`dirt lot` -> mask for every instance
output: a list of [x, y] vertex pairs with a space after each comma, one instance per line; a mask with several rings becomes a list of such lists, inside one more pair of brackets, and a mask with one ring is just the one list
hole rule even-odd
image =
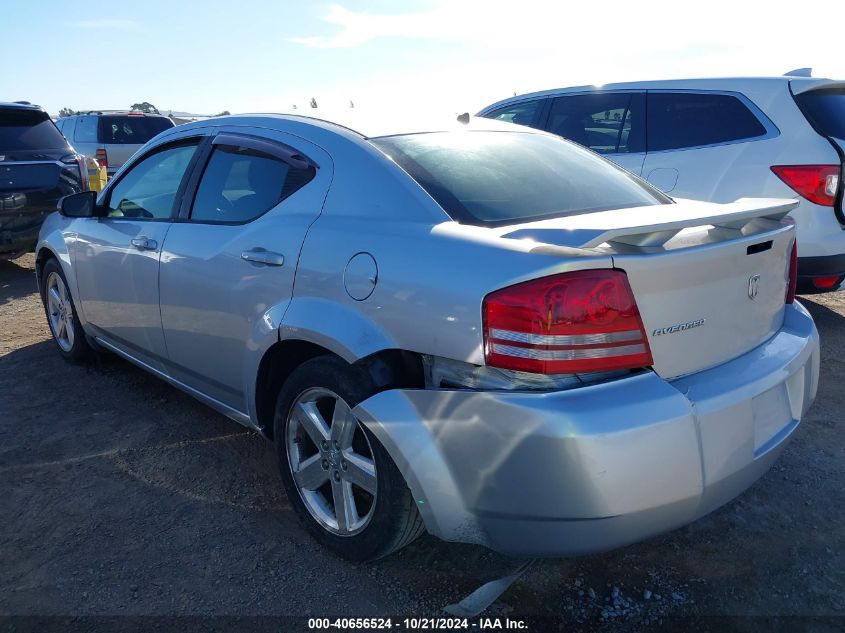
[[[365, 566], [343, 562], [322, 551], [299, 527], [281, 489], [272, 448], [264, 440], [118, 358], [106, 356], [96, 365], [81, 368], [65, 364], [53, 348], [35, 285], [32, 255], [0, 265], [0, 615], [400, 615], [437, 616], [444, 605], [457, 601], [484, 582], [512, 571], [518, 563], [478, 547], [445, 544], [427, 536], [387, 560]], [[821, 384], [817, 401], [776, 467], [744, 495], [710, 516], [671, 534], [601, 556], [538, 562], [488, 610], [493, 616], [564, 616], [560, 631], [580, 628], [633, 631], [688, 615], [698, 627], [718, 622], [714, 630], [735, 630], [713, 616], [784, 616], [779, 629], [768, 620], [766, 630], [843, 630], [845, 623], [845, 437], [842, 421], [845, 388], [845, 291], [804, 300], [818, 324], [823, 344]], [[757, 630], [752, 619], [730, 621], [738, 630]]]

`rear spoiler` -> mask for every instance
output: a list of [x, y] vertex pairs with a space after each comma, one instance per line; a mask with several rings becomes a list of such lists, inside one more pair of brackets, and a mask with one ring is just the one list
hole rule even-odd
[[820, 78], [816, 80], [810, 80], [790, 81], [790, 88], [793, 94], [796, 95], [816, 90], [839, 89], [845, 89], [845, 81], [840, 81]]
[[613, 210], [573, 216], [538, 222], [530, 228], [519, 229], [501, 236], [513, 239], [525, 239], [583, 249], [594, 248], [606, 243], [613, 243], [636, 247], [660, 247], [684, 229], [693, 227], [710, 226], [747, 233], [744, 229], [757, 220], [763, 219], [778, 222], [799, 204], [797, 200], [780, 199], [742, 198], [732, 203], [720, 204], [679, 199], [679, 204], [661, 205]]

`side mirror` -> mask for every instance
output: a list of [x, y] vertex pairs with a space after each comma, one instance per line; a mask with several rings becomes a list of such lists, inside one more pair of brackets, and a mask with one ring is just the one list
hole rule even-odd
[[96, 205], [97, 193], [93, 191], [85, 191], [63, 197], [59, 203], [59, 210], [62, 215], [72, 218], [76, 218], [97, 217], [97, 212]]

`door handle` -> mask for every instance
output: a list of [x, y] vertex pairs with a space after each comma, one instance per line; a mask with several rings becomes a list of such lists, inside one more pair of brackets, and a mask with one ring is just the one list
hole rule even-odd
[[284, 262], [284, 258], [281, 254], [255, 248], [257, 249], [254, 249], [242, 252], [241, 259], [247, 261], [272, 266], [283, 266]]
[[131, 244], [135, 247], [140, 250], [155, 250], [157, 247], [157, 243], [156, 241], [143, 236], [131, 239]]

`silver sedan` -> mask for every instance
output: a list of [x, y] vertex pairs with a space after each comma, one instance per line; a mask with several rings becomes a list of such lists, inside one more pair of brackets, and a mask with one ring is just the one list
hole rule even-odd
[[145, 145], [116, 175], [99, 197], [89, 192], [69, 196], [43, 226], [37, 251], [38, 276], [48, 320], [60, 354], [74, 363], [104, 349], [117, 353], [275, 442], [287, 496], [304, 525], [326, 548], [358, 561], [385, 556], [426, 531], [446, 540], [478, 543], [509, 554], [554, 556], [607, 550], [683, 525], [733, 498], [763, 474], [783, 448], [815, 396], [819, 370], [818, 337], [811, 317], [794, 298], [796, 250], [790, 200], [742, 200], [724, 205], [674, 200], [591, 152], [547, 133], [482, 119], [441, 122], [432, 126], [346, 126], [303, 116], [221, 117], [168, 130]]

